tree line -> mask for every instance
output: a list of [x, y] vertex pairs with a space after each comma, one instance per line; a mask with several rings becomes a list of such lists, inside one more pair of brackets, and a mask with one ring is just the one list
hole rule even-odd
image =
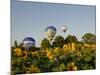
[[[79, 43], [84, 44], [82, 43], [91, 44], [96, 44], [96, 38], [95, 34], [89, 33], [84, 34], [81, 38], [81, 41], [79, 41], [75, 35], [73, 35], [69, 34], [64, 40], [64, 37], [60, 35], [55, 36], [54, 40], [53, 40], [51, 45], [50, 41], [46, 38], [44, 38], [41, 43], [41, 47], [37, 48], [39, 47], [33, 47], [38, 49], [37, 50], [40, 48], [45, 49], [45, 48], [54, 47], [61, 47], [65, 44], [70, 43]], [[14, 47], [22, 47], [22, 43], [18, 44], [19, 43], [15, 40], [13, 48]]]

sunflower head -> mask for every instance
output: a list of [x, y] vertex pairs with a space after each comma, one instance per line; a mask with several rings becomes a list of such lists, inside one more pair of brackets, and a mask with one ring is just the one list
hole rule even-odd
[[22, 55], [23, 59], [26, 59], [28, 56], [28, 52], [27, 51], [23, 51]]
[[31, 65], [30, 72], [32, 73], [36, 73], [40, 72], [40, 69], [36, 66], [35, 65]]
[[64, 53], [68, 53], [70, 50], [69, 51], [69, 47], [66, 43], [63, 47], [63, 51]]
[[19, 48], [15, 48], [14, 51], [15, 52], [17, 56], [21, 56], [22, 54], [22, 50]]
[[67, 70], [70, 71], [76, 71], [77, 69], [77, 67], [74, 62], [70, 62], [72, 63], [68, 63], [67, 66]]
[[57, 55], [59, 55], [60, 51], [61, 53], [60, 48], [57, 47], [52, 51]]
[[31, 53], [33, 57], [34, 56], [37, 56], [38, 54], [38, 52], [36, 51]]
[[47, 56], [49, 59], [53, 59], [54, 56], [52, 52], [50, 51], [47, 52]]

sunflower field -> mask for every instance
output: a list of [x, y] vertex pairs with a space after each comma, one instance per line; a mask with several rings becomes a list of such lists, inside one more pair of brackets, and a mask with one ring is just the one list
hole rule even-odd
[[95, 44], [83, 44], [71, 43], [67, 43], [69, 44], [65, 44], [61, 47], [51, 47], [43, 49], [44, 48], [39, 48], [33, 47], [29, 49], [31, 50], [25, 50], [24, 48], [19, 46], [20, 47], [12, 47], [11, 52], [11, 73], [12, 75], [19, 74], [27, 74], [36, 73], [53, 72], [70, 71], [84, 70], [88, 70], [95, 69], [96, 67], [96, 49]]

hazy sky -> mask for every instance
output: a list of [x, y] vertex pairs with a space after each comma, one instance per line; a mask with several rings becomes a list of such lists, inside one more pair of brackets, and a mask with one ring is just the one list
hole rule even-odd
[[[46, 38], [44, 31], [45, 33], [45, 28], [50, 25], [52, 25], [56, 27], [57, 29], [57, 34], [55, 35], [61, 35], [65, 37], [70, 34], [74, 35], [80, 40], [83, 35], [88, 32], [95, 34], [95, 6], [91, 6], [87, 5], [87, 6], [82, 5], [78, 5], [62, 4], [45, 3], [35, 2], [28, 2], [18, 1], [12, 0], [11, 13], [11, 31], [12, 37], [11, 41], [13, 46], [14, 40], [16, 40], [20, 43], [23, 39], [23, 38], [28, 37], [33, 37], [36, 41], [36, 46], [39, 46], [41, 41], [45, 36]], [[62, 25], [67, 25], [68, 29], [66, 33], [64, 34], [61, 29]]]

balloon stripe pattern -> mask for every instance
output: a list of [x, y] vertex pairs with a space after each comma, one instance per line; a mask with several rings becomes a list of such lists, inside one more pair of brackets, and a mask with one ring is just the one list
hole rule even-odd
[[23, 41], [22, 44], [23, 42], [23, 47], [26, 49], [28, 49], [33, 46], [35, 46], [35, 40], [31, 37], [26, 37], [26, 39], [25, 37]]

